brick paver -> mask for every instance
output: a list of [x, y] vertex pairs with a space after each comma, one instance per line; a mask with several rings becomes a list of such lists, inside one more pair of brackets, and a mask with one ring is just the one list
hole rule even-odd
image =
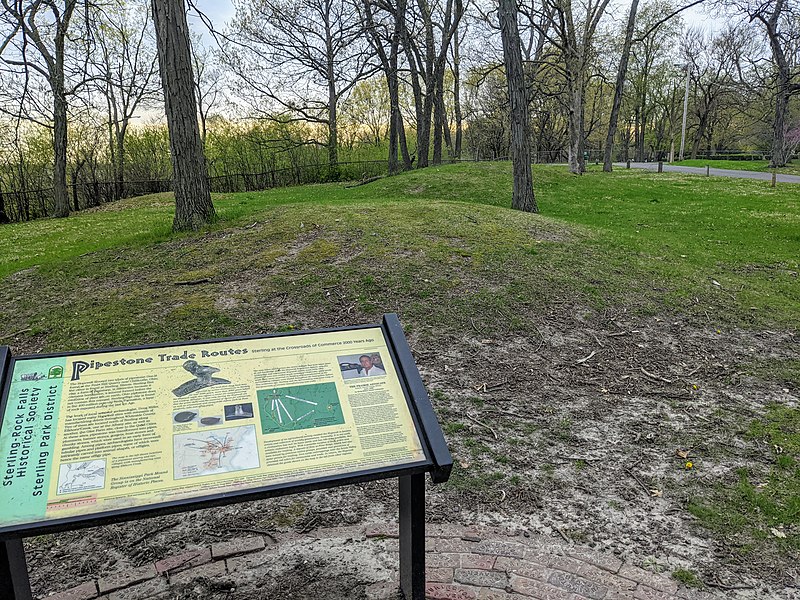
[[216, 543], [211, 546], [212, 558], [215, 560], [258, 551], [265, 548], [265, 542], [263, 537], [248, 537], [246, 538], [239, 538], [228, 541]]
[[[484, 527], [461, 527], [446, 524], [430, 526], [427, 539], [426, 582], [427, 599], [434, 600], [698, 600], [702, 598], [722, 599], [724, 595], [695, 591], [681, 586], [667, 575], [659, 574], [593, 549], [535, 536], [525, 532]], [[100, 578], [45, 597], [51, 600], [87, 600], [98, 597], [113, 600], [142, 600], [155, 597], [167, 597], [176, 589], [201, 579], [226, 582], [240, 591], [263, 586], [266, 570], [287, 561], [279, 558], [282, 552], [292, 555], [300, 543], [313, 552], [321, 544], [334, 552], [358, 550], [365, 561], [371, 557], [385, 566], [365, 579], [368, 598], [377, 600], [398, 598], [398, 538], [396, 525], [381, 523], [365, 527], [340, 527], [316, 531], [306, 536], [288, 533], [273, 540], [258, 535], [222, 541], [206, 547], [178, 551], [153, 563], [140, 566], [118, 566], [116, 571], [100, 574]], [[358, 560], [351, 562], [358, 569]]]
[[151, 563], [138, 568], [123, 570], [98, 579], [98, 586], [100, 594], [105, 594], [120, 589], [132, 586], [156, 577], [158, 573], [156, 570], [155, 565]]
[[97, 588], [94, 581], [84, 583], [48, 597], [51, 600], [90, 600], [97, 597]]
[[159, 574], [170, 572], [174, 573], [180, 570], [189, 568], [210, 562], [212, 559], [210, 547], [183, 552], [166, 558], [156, 562], [154, 567]]

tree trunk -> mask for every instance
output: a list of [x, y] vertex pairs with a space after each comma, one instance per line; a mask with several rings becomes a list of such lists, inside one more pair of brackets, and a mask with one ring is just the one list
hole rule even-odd
[[585, 163], [583, 155], [584, 141], [583, 110], [583, 82], [581, 74], [579, 70], [572, 70], [572, 76], [569, 81], [570, 99], [568, 122], [569, 136], [568, 159], [570, 172], [574, 174], [581, 174], [585, 172]]
[[328, 147], [329, 179], [338, 179], [338, 118], [337, 114], [338, 104], [338, 94], [336, 88], [336, 77], [333, 51], [329, 44], [328, 50], [327, 67], [328, 95]]
[[499, 14], [510, 109], [511, 147], [513, 166], [513, 185], [512, 208], [529, 212], [538, 212], [538, 208], [535, 200], [531, 167], [530, 143], [527, 100], [517, 20], [516, 0], [499, 0]]
[[696, 135], [693, 141], [691, 156], [691, 160], [696, 160], [699, 152], [700, 148], [705, 132], [707, 116], [701, 116], [701, 117]]
[[398, 114], [399, 112], [399, 94], [395, 59], [395, 63], [392, 67], [392, 72], [387, 73], [387, 82], [389, 90], [390, 109], [389, 132], [388, 167], [389, 174], [396, 174], [399, 170], [398, 150], [399, 124]]
[[0, 189], [0, 224], [5, 224], [10, 222], [6, 208], [5, 202], [5, 198], [4, 193]]
[[67, 104], [64, 91], [63, 70], [60, 78], [56, 77], [53, 88], [54, 97], [53, 132], [54, 165], [53, 176], [54, 206], [53, 216], [61, 218], [69, 216], [70, 210], [67, 180], [67, 149], [68, 145], [67, 132]]
[[398, 111], [397, 115], [398, 121], [398, 133], [401, 155], [405, 170], [411, 170], [413, 167], [413, 160], [408, 149], [408, 146], [404, 123], [402, 115], [402, 112]]
[[417, 146], [416, 150], [417, 156], [417, 164], [418, 168], [423, 168], [428, 166], [429, 162], [431, 123], [432, 118], [433, 100], [434, 91], [432, 87], [426, 85], [426, 90], [422, 105], [422, 112], [417, 124]]
[[786, 135], [787, 131], [786, 118], [788, 110], [790, 97], [789, 88], [789, 77], [788, 73], [779, 67], [778, 71], [775, 110], [773, 125], [772, 155], [769, 167], [774, 168], [786, 166], [788, 159], [786, 151]]
[[460, 65], [459, 34], [457, 28], [454, 33], [454, 43], [453, 74], [454, 82], [453, 86], [454, 100], [453, 108], [456, 128], [453, 154], [452, 159], [457, 160], [461, 159], [463, 134], [463, 119], [460, 101]]
[[389, 149], [388, 166], [389, 174], [396, 174], [399, 170], [399, 161], [398, 156], [400, 128], [402, 127], [400, 108], [398, 70], [398, 57], [400, 33], [397, 29], [397, 19], [391, 43], [390, 55], [389, 55], [386, 75], [390, 106]]
[[81, 167], [80, 166], [73, 170], [72, 179], [72, 192], [73, 210], [77, 213], [80, 209], [77, 186], [78, 188], [78, 175]]
[[[402, 33], [402, 18], [399, 14], [395, 14], [394, 25], [390, 45], [390, 51], [387, 55], [382, 45], [382, 39], [378, 34], [374, 22], [370, 0], [362, 0], [363, 2], [367, 33], [371, 36], [374, 47], [381, 62], [386, 80], [389, 98], [389, 126], [388, 171], [390, 175], [399, 172], [398, 152], [400, 129], [402, 125], [399, 96], [398, 61], [399, 46]], [[376, 136], [376, 145], [380, 144]]]
[[434, 149], [433, 164], [437, 165], [442, 163], [442, 149], [443, 141], [451, 157], [453, 152], [452, 141], [452, 137], [447, 116], [444, 100], [443, 77], [437, 85], [435, 105], [435, 120]]
[[638, 6], [638, 0], [632, 0], [627, 23], [623, 48], [616, 80], [615, 90], [609, 122], [608, 130], [604, 152], [604, 157], [603, 172], [612, 172], [614, 138], [616, 134], [621, 103], [624, 91], [624, 87], [632, 43]]
[[432, 165], [440, 165], [442, 162], [442, 154], [443, 132], [445, 125], [443, 114], [444, 114], [443, 107], [443, 73], [440, 80], [440, 76], [438, 71], [435, 78], [434, 99], [433, 130], [433, 148]]
[[125, 155], [124, 138], [125, 134], [122, 130], [117, 137], [116, 143], [117, 145], [116, 154], [115, 175], [114, 173], [115, 184], [114, 197], [118, 200], [124, 198], [125, 166]]
[[328, 158], [329, 174], [331, 178], [336, 179], [338, 176], [338, 139], [337, 106], [337, 99], [334, 86], [331, 82], [329, 86], [328, 127]]
[[417, 164], [419, 168], [427, 167], [429, 163], [430, 142], [434, 100], [434, 96], [436, 92], [435, 71], [434, 29], [430, 6], [426, 0], [417, 0], [425, 32], [425, 41], [424, 80], [425, 86], [421, 115], [418, 110], [417, 135]]
[[215, 220], [216, 215], [210, 194], [207, 170], [197, 119], [197, 107], [188, 29], [184, 0], [152, 0], [153, 17], [158, 49], [159, 68], [163, 87], [173, 169], [173, 175], [176, 209], [173, 227], [174, 231], [197, 230]]
[[[411, 170], [413, 166], [413, 161], [409, 152], [404, 123], [399, 101], [399, 82], [398, 85], [397, 112], [396, 114], [398, 138], [402, 160], [405, 170]], [[402, 41], [406, 47], [406, 55], [409, 60], [413, 60], [413, 54], [407, 46], [408, 42], [407, 37], [408, 33], [406, 29], [405, 18], [407, 5], [406, 0], [397, 0], [396, 12], [395, 16], [396, 22], [395, 32], [398, 37], [398, 48]], [[418, 78], [411, 62], [411, 77], [412, 87], [415, 99], [415, 106], [419, 106]], [[397, 77], [398, 70], [396, 66], [397, 62], [397, 57], [395, 60], [395, 77]]]

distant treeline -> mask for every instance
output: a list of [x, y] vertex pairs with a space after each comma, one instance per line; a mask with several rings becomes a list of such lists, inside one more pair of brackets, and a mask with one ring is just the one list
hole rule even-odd
[[[359, 179], [385, 171], [385, 144], [353, 145], [342, 148], [342, 161], [335, 170], [329, 167], [325, 148], [308, 142], [309, 132], [301, 125], [250, 124], [238, 125], [216, 118], [208, 127], [205, 144], [212, 192], [230, 192], [345, 179]], [[131, 196], [170, 191], [172, 170], [166, 125], [151, 125], [132, 128], [125, 137], [123, 170], [119, 171], [109, 157], [108, 144], [99, 131], [75, 132], [71, 137], [68, 166], [68, 182], [71, 210], [76, 211]], [[25, 151], [3, 155], [0, 164], [0, 223], [31, 220], [52, 214], [52, 151], [45, 130], [31, 130], [20, 146]]]

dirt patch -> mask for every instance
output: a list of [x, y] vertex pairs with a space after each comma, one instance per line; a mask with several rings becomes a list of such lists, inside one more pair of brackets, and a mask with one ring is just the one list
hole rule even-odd
[[[378, 321], [383, 312], [399, 312], [456, 461], [451, 482], [430, 488], [428, 512], [431, 522], [517, 526], [541, 535], [578, 542], [664, 573], [687, 569], [709, 584], [756, 590], [765, 581], [775, 598], [789, 598], [800, 583], [797, 551], [766, 536], [718, 535], [703, 527], [688, 509], [693, 501], [708, 499], [718, 486], [735, 486], [745, 468], [756, 486], [767, 482], [776, 457], [770, 443], [749, 434], [750, 424], [764, 415], [769, 405], [798, 406], [798, 391], [792, 383], [767, 374], [757, 378], [750, 367], [760, 361], [800, 361], [795, 331], [731, 328], [691, 309], [694, 300], [668, 310], [659, 305], [661, 282], [619, 274], [593, 253], [580, 231], [563, 236], [552, 224], [530, 229], [530, 216], [474, 209], [451, 218], [455, 206], [431, 204], [416, 222], [398, 204], [380, 218], [331, 211], [326, 225], [314, 226], [307, 213], [286, 213], [281, 221], [157, 245], [145, 250], [113, 250], [73, 261], [78, 277], [21, 274], [1, 281], [7, 314], [0, 316], [0, 331], [22, 331], [12, 340], [14, 353], [39, 351], [45, 347], [86, 347], [267, 332]], [[244, 528], [309, 535], [318, 527], [396, 520], [396, 482], [386, 481], [33, 539], [27, 542], [33, 587], [41, 593], [175, 554], [177, 549], [206, 545], [239, 535]], [[290, 588], [270, 587], [274, 597], [290, 596], [311, 585], [294, 560], [285, 561]], [[211, 263], [217, 272], [202, 286], [174, 286], [174, 273], [206, 268]], [[342, 571], [340, 597], [361, 597], [356, 575]], [[530, 247], [530, 242], [553, 230], [552, 242]], [[209, 598], [222, 591], [202, 588]], [[308, 559], [312, 569], [329, 569]]]
[[[685, 510], [688, 500], [717, 484], [735, 480], [737, 468], [763, 466], [764, 474], [773, 460], [770, 448], [741, 434], [747, 423], [762, 414], [767, 403], [797, 403], [797, 391], [745, 375], [741, 368], [755, 357], [798, 358], [792, 333], [731, 331], [724, 335], [668, 315], [644, 319], [562, 305], [536, 320], [541, 336], [493, 337], [490, 332], [441, 335], [425, 331], [410, 338], [457, 464], [450, 484], [430, 488], [429, 519], [435, 522], [516, 526], [543, 535], [572, 540], [668, 574], [681, 567], [697, 573], [703, 580], [730, 586], [769, 585], [778, 599], [799, 583], [796, 557], [762, 548], [756, 555], [710, 535]], [[34, 589], [40, 592], [162, 558], [179, 548], [211, 543], [237, 535], [236, 527], [305, 533], [319, 527], [396, 520], [396, 485], [387, 481], [150, 520], [34, 539], [27, 544]], [[285, 562], [286, 572], [273, 576], [253, 597], [313, 598], [319, 592], [319, 574], [331, 567], [309, 562]], [[358, 578], [345, 573], [325, 580], [338, 586], [336, 598], [364, 598]], [[315, 314], [291, 314], [311, 326], [333, 324], [323, 309]], [[212, 597], [218, 591], [194, 586], [180, 598]], [[676, 450], [686, 451], [696, 467], [688, 471]], [[156, 533], [142, 537], [143, 529]]]

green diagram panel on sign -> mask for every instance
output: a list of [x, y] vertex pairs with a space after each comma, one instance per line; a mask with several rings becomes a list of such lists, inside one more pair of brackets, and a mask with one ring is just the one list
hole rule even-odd
[[257, 394], [262, 430], [264, 434], [278, 433], [343, 424], [344, 419], [335, 383], [331, 382], [270, 389], [258, 390]]

